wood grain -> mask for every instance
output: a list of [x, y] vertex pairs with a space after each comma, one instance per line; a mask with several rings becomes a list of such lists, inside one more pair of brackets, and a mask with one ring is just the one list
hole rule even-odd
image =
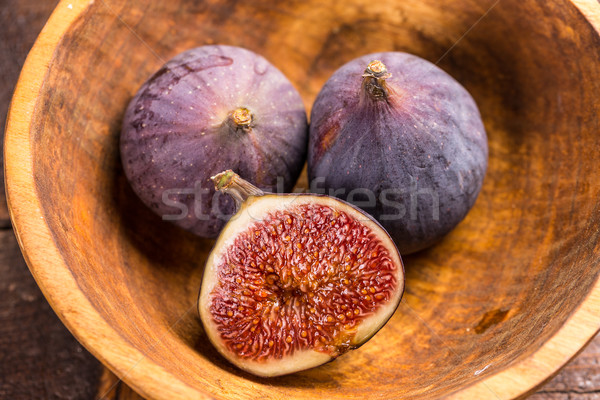
[[[0, 139], [0, 143], [3, 143], [5, 121], [11, 96], [24, 61], [38, 34], [58, 1], [41, 1], [27, 0], [22, 1], [12, 0], [0, 0], [0, 7], [0, 49], [0, 94]], [[6, 227], [10, 225], [4, 190], [4, 173], [3, 168], [0, 172], [0, 219], [0, 228]], [[0, 165], [3, 165], [3, 152], [0, 150]]]
[[0, 398], [17, 400], [58, 398], [63, 399], [88, 399], [93, 398], [102, 367], [71, 335], [53, 312], [32, 278], [23, 259], [12, 230], [0, 230], [0, 309]]
[[[3, 172], [3, 167], [0, 172], [0, 284], [0, 398], [17, 400], [58, 398], [67, 399], [88, 399], [94, 397], [99, 376], [103, 368], [71, 335], [48, 305], [26, 266], [12, 231], [5, 202]], [[0, 126], [4, 127], [10, 98], [24, 60], [35, 39], [55, 6], [55, 1], [40, 2], [28, 0], [23, 1], [1, 0], [0, 5], [0, 64]], [[4, 129], [0, 133], [0, 148], [2, 148]], [[0, 161], [4, 158], [0, 150]]]
[[24, 69], [26, 78], [19, 83], [7, 131], [8, 194], [16, 226], [30, 268], [59, 315], [92, 352], [144, 395], [154, 398], [214, 397], [219, 398], [369, 398], [435, 398], [454, 393], [457, 398], [518, 398], [562, 367], [597, 332], [600, 300], [598, 210], [598, 139], [599, 83], [586, 77], [600, 75], [598, 21], [588, 21], [571, 2], [501, 1], [440, 64], [467, 87], [479, 103], [490, 138], [490, 168], [481, 197], [468, 218], [441, 245], [407, 259], [407, 294], [397, 314], [373, 340], [356, 352], [318, 369], [272, 380], [256, 379], [235, 369], [219, 357], [207, 341], [194, 311], [202, 263], [211, 245], [162, 222], [140, 204], [129, 187], [120, 168], [117, 145], [122, 111], [139, 84], [167, 58], [188, 47], [215, 42], [242, 45], [266, 55], [298, 86], [308, 107], [327, 76], [343, 62], [367, 52], [393, 49], [413, 52], [435, 62], [481, 17], [494, 2], [424, 1], [417, 4], [351, 1], [343, 3], [291, 2], [128, 2], [118, 1], [61, 3]]
[[596, 400], [600, 399], [600, 336], [597, 336], [593, 342], [572, 362], [563, 369], [553, 380], [548, 383], [535, 394], [530, 397], [529, 400]]
[[[15, 400], [46, 399], [83, 399], [99, 398], [104, 393], [101, 374], [110, 374], [117, 390], [111, 400], [134, 399], [131, 389], [122, 384], [77, 342], [51, 309], [27, 268], [11, 228], [5, 201], [3, 168], [0, 168], [0, 277], [0, 387], [0, 398]], [[4, 127], [9, 101], [25, 58], [34, 41], [56, 5], [57, 1], [1, 0], [0, 6], [0, 67], [0, 126]], [[2, 154], [4, 129], [0, 129], [0, 166], [3, 162]]]
[[109, 370], [105, 368], [99, 382], [97, 392], [95, 398], [101, 400], [142, 400], [144, 399]]
[[[546, 384], [537, 392], [527, 399], [532, 400], [600, 400], [600, 335], [598, 335], [583, 351], [578, 357], [561, 370], [559, 374]], [[138, 400], [143, 399], [108, 370], [105, 369], [98, 390], [98, 398], [109, 400]]]

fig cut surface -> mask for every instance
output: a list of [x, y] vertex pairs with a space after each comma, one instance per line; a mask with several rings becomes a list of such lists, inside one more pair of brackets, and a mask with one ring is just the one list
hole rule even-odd
[[351, 205], [330, 197], [305, 194], [293, 195], [266, 194], [247, 198], [224, 229], [207, 261], [199, 302], [200, 315], [209, 338], [223, 356], [242, 369], [260, 376], [273, 376], [287, 374], [321, 365], [366, 342], [387, 322], [399, 304], [404, 289], [404, 273], [401, 258], [393, 242], [377, 222]]

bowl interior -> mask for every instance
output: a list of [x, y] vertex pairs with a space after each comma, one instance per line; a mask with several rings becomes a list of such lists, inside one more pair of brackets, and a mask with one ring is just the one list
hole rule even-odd
[[[320, 398], [436, 398], [468, 386], [531, 354], [556, 332], [586, 296], [598, 277], [599, 213], [599, 140], [595, 98], [600, 84], [584, 77], [600, 76], [596, 52], [589, 50], [600, 44], [596, 32], [570, 2], [445, 0], [405, 1], [245, 1], [170, 1], [166, 2], [105, 0], [92, 3], [61, 39], [37, 103], [31, 132], [34, 177], [44, 216], [60, 252], [83, 293], [108, 323], [144, 356], [191, 387], [217, 398], [298, 398], [318, 394]], [[118, 140], [124, 109], [140, 85], [169, 58], [188, 48], [214, 43], [242, 46], [262, 54], [286, 74], [302, 94], [308, 111], [323, 82], [342, 64], [365, 53], [394, 50], [410, 52], [437, 63], [471, 91], [480, 108], [489, 137], [490, 153], [489, 168], [481, 195], [465, 221], [434, 248], [406, 258], [407, 288], [401, 306], [385, 328], [363, 347], [317, 369], [274, 379], [259, 379], [239, 371], [220, 357], [206, 339], [195, 307], [205, 258], [213, 242], [197, 238], [157, 218], [133, 195], [120, 166]]]

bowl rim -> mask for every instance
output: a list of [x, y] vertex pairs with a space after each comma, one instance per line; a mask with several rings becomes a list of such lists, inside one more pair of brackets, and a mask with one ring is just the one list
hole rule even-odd
[[[211, 399], [213, 395], [197, 390], [149, 359], [116, 332], [85, 297], [58, 250], [42, 213], [33, 173], [32, 145], [30, 132], [39, 94], [52, 63], [54, 54], [63, 37], [73, 25], [93, 4], [94, 0], [61, 0], [38, 37], [24, 64], [10, 104], [5, 132], [4, 155], [5, 186], [9, 210], [14, 231], [28, 267], [47, 300], [60, 319], [83, 346], [138, 393], [148, 398], [164, 400], [198, 398]], [[558, 331], [529, 356], [512, 362], [500, 370], [448, 395], [449, 399], [473, 399], [490, 398], [490, 394], [499, 399], [512, 399], [523, 398], [550, 379], [591, 341], [600, 329], [600, 281], [599, 277], [586, 297]], [[600, 37], [600, 3], [594, 0], [568, 0], [582, 15]], [[478, 375], [484, 370], [473, 372]]]

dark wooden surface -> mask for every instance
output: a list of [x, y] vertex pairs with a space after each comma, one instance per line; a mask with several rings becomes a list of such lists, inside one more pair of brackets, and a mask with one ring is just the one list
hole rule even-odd
[[[101, 364], [76, 341], [51, 309], [32, 277], [23, 259], [9, 221], [4, 191], [3, 170], [0, 176], [2, 184], [0, 191], [0, 399], [12, 400], [29, 399], [97, 399], [102, 377], [107, 390], [117, 380], [105, 371]], [[1, 134], [3, 139], [5, 120], [10, 99], [24, 61], [39, 32], [58, 1], [18, 0], [0, 0], [0, 118]], [[104, 398], [117, 398], [115, 389]]]
[[[117, 399], [134, 399], [139, 397], [107, 370], [74, 339], [52, 311], [31, 276], [21, 255], [8, 218], [3, 187], [3, 173], [0, 172], [2, 187], [0, 191], [0, 283], [0, 399], [90, 399], [94, 398]], [[27, 53], [57, 1], [17, 0], [0, 0], [0, 123], [3, 128], [11, 95]], [[600, 338], [597, 339], [556, 377], [530, 398], [536, 400], [588, 400], [600, 399]]]
[[597, 336], [579, 356], [569, 364], [551, 381], [544, 386], [535, 394], [530, 397], [529, 400], [600, 400], [600, 336]]

